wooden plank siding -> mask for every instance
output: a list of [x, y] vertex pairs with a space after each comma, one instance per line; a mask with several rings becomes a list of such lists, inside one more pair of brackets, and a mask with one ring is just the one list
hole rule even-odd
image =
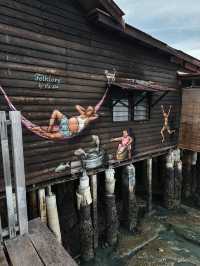
[[[121, 77], [156, 81], [171, 87], [177, 87], [176, 72], [178, 66], [170, 62], [170, 57], [156, 50], [142, 46], [133, 41], [126, 40], [114, 33], [110, 33], [88, 22], [83, 11], [76, 0], [59, 0], [52, 2], [45, 0], [38, 1], [18, 0], [1, 0], [0, 5], [0, 83], [5, 89], [14, 104], [27, 118], [40, 125], [47, 125], [51, 113], [54, 109], [58, 109], [69, 116], [75, 114], [75, 104], [88, 105], [95, 105], [105, 92], [106, 80], [104, 73], [105, 69], [109, 70], [116, 69]], [[178, 128], [180, 108], [180, 91], [169, 93], [161, 102], [151, 109], [151, 120], [144, 122], [127, 122], [113, 123], [111, 109], [107, 103], [101, 108], [101, 117], [85, 131], [83, 135], [73, 140], [60, 143], [41, 139], [24, 129], [24, 145], [25, 165], [27, 184], [31, 184], [55, 177], [54, 170], [59, 163], [75, 159], [73, 153], [76, 148], [88, 146], [92, 134], [98, 134], [101, 139], [103, 146], [108, 152], [112, 152], [116, 149], [116, 145], [110, 142], [110, 138], [120, 136], [123, 128], [132, 127], [136, 141], [134, 149], [135, 154], [149, 151], [163, 147], [171, 146], [177, 143], [177, 134], [169, 139], [165, 144], [161, 144], [160, 130], [162, 126], [162, 115], [159, 104], [168, 105], [173, 105], [173, 111], [172, 115], [173, 127]], [[58, 89], [40, 89], [34, 78], [34, 73], [47, 74], [53, 74], [62, 80]], [[5, 100], [0, 95], [0, 110], [8, 110]], [[153, 96], [153, 101], [159, 97], [159, 93]]]

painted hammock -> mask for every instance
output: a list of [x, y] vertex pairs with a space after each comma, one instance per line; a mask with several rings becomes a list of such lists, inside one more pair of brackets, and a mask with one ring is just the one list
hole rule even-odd
[[[26, 118], [22, 115], [21, 116], [22, 124], [30, 131], [39, 136], [40, 137], [47, 139], [51, 139], [52, 140], [48, 135], [47, 129], [49, 128], [44, 126], [39, 126], [33, 123]], [[17, 110], [11, 101], [2, 87], [0, 85], [0, 90], [2, 93], [7, 103], [12, 111], [17, 111]], [[100, 101], [99, 101], [95, 107], [95, 112], [98, 113], [106, 98], [109, 88], [108, 86], [103, 96]], [[58, 139], [53, 139], [56, 140], [64, 140], [71, 139], [74, 137], [79, 135], [85, 128], [82, 129], [82, 130], [75, 134], [71, 136], [63, 136], [62, 138]], [[53, 130], [57, 131], [58, 130], [58, 126], [54, 126]], [[35, 130], [39, 127], [40, 131]]]

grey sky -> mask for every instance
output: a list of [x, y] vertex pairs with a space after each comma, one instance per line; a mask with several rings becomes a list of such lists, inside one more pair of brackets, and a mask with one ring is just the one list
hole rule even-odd
[[114, 0], [119, 6], [126, 14], [125, 18], [126, 22], [165, 42], [170, 45], [200, 59], [200, 0], [155, 0]]

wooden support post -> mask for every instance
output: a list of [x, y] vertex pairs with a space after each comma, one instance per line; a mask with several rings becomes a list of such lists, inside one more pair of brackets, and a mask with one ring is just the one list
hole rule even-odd
[[105, 197], [105, 205], [106, 223], [106, 239], [109, 246], [112, 246], [116, 244], [118, 239], [118, 229], [119, 225], [117, 212], [115, 198], [115, 194], [106, 194]]
[[168, 209], [173, 209], [174, 207], [174, 190], [175, 186], [174, 173], [174, 164], [173, 153], [170, 151], [165, 158], [165, 167], [164, 178], [165, 182], [164, 193], [164, 206]]
[[42, 222], [46, 224], [47, 224], [47, 211], [46, 200], [45, 189], [39, 189], [38, 192], [38, 199], [39, 215], [40, 217]]
[[191, 178], [192, 176], [191, 180], [192, 178], [191, 183], [191, 192], [193, 196], [196, 190], [197, 184], [197, 152], [193, 152], [192, 156], [191, 169]]
[[200, 153], [198, 153], [197, 156], [197, 166], [196, 164], [197, 169], [196, 182], [197, 182], [196, 186], [195, 197], [195, 201], [197, 206], [200, 207]]
[[179, 208], [181, 204], [182, 194], [182, 183], [183, 179], [182, 174], [182, 161], [179, 159], [178, 158], [175, 162], [174, 171], [175, 187], [175, 191], [174, 204], [175, 208]]
[[80, 223], [79, 227], [80, 231], [80, 237], [81, 253], [81, 257], [83, 261], [88, 261], [94, 258], [94, 231], [92, 223], [91, 214], [91, 208], [92, 200], [90, 188], [89, 183], [89, 177], [88, 177], [86, 172], [84, 172], [82, 177], [80, 178], [80, 182], [79, 187], [77, 193], [77, 203], [80, 215]]
[[37, 194], [35, 190], [31, 191], [29, 191], [28, 194], [28, 211], [30, 220], [34, 219], [38, 217], [38, 205]]
[[191, 187], [192, 181], [191, 183], [192, 177], [192, 152], [187, 150], [188, 151], [184, 151], [183, 156], [183, 196], [186, 200], [187, 199], [191, 196]]
[[1, 212], [0, 214], [0, 245], [3, 241], [3, 232], [1, 218]]
[[166, 208], [171, 209], [179, 208], [181, 203], [182, 183], [182, 162], [180, 158], [180, 151], [181, 150], [177, 149], [176, 150], [170, 151], [166, 157], [164, 178], [165, 180], [164, 200], [164, 204]]
[[3, 161], [3, 166], [4, 176], [6, 195], [7, 209], [8, 219], [9, 237], [13, 239], [16, 235], [15, 226], [15, 217], [13, 200], [12, 189], [12, 185], [10, 161], [9, 149], [8, 140], [7, 127], [6, 120], [6, 116], [5, 112], [1, 111], [0, 112], [0, 129], [1, 145]]
[[119, 224], [116, 206], [115, 196], [114, 192], [115, 188], [115, 179], [114, 177], [115, 173], [114, 169], [110, 168], [108, 168], [105, 172], [106, 176], [105, 183], [105, 206], [106, 226], [106, 240], [109, 245], [112, 246], [116, 244], [118, 237], [118, 230]]
[[147, 172], [148, 188], [148, 213], [151, 214], [152, 210], [152, 158], [148, 158], [150, 159], [147, 159]]
[[131, 164], [129, 165], [124, 167], [123, 171], [122, 186], [123, 209], [123, 212], [124, 224], [129, 231], [134, 232], [136, 228], [137, 224], [138, 213], [138, 209], [136, 200], [135, 191], [135, 185], [136, 181], [135, 174], [135, 167]]
[[92, 213], [94, 233], [94, 248], [95, 250], [98, 246], [98, 216], [97, 199], [97, 175], [92, 175], [90, 179], [91, 180], [91, 184], [92, 200]]
[[12, 140], [13, 162], [14, 173], [15, 181], [15, 185], [17, 204], [18, 219], [19, 225], [20, 234], [22, 235], [26, 233], [28, 233], [28, 223], [27, 210], [26, 191], [25, 178], [24, 161], [23, 146], [22, 133], [21, 120], [21, 116], [20, 112], [16, 111], [11, 111], [13, 112], [9, 112], [10, 120], [11, 120]]

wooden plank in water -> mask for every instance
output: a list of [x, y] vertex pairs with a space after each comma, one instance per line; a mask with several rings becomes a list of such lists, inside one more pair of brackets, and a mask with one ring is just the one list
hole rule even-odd
[[25, 176], [24, 163], [23, 146], [22, 135], [21, 116], [20, 112], [16, 111], [11, 111], [13, 112], [9, 112], [10, 120], [11, 120], [12, 138], [13, 161], [15, 180], [16, 197], [17, 201], [18, 218], [20, 234], [22, 235], [26, 233], [28, 233], [28, 227], [27, 206], [26, 195]]
[[44, 264], [45, 265], [58, 266], [56, 265], [63, 266], [77, 266], [76, 262], [73, 260], [64, 248], [57, 240], [55, 237], [46, 226], [44, 223], [42, 223], [40, 219], [35, 219], [29, 222], [29, 236], [36, 250]]
[[9, 257], [12, 266], [25, 266], [29, 265], [38, 266], [42, 266], [43, 264], [40, 259], [33, 245], [28, 236], [29, 235], [22, 235], [24, 236], [20, 236], [14, 239], [5, 241], [5, 244]]
[[4, 252], [3, 247], [0, 247], [0, 265], [3, 266], [8, 266], [7, 260], [5, 255]]
[[15, 227], [15, 221], [14, 206], [13, 202], [12, 185], [11, 173], [10, 160], [9, 150], [8, 139], [7, 129], [6, 120], [6, 113], [2, 111], [0, 111], [0, 129], [1, 145], [3, 162], [4, 180], [5, 184], [6, 196], [7, 207], [8, 221], [9, 234], [10, 238], [14, 238], [16, 236]]

